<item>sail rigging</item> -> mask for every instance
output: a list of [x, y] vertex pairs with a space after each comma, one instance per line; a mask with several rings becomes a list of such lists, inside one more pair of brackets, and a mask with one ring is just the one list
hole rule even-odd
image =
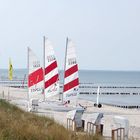
[[56, 95], [59, 94], [59, 74], [57, 62], [53, 48], [53, 46], [51, 42], [46, 38], [44, 36], [44, 84], [45, 98], [48, 98]]
[[77, 99], [79, 87], [79, 81], [78, 70], [78, 66], [76, 57], [75, 44], [72, 42], [73, 41], [67, 38], [66, 48], [65, 61], [64, 75], [64, 79], [63, 94], [63, 102], [73, 99]]
[[42, 93], [43, 89], [43, 70], [41, 66], [40, 67], [40, 62], [34, 52], [29, 48], [28, 49], [28, 99], [30, 102], [30, 99], [34, 98], [38, 98], [39, 100], [43, 99]]

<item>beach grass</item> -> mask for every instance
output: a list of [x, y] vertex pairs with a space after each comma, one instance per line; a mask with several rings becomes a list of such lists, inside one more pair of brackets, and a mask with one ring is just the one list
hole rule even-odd
[[0, 140], [100, 140], [101, 138], [97, 136], [89, 136], [84, 134], [76, 133], [69, 131], [62, 126], [57, 123], [53, 120], [46, 117], [35, 115], [36, 114], [26, 112], [20, 109], [14, 105], [12, 105], [7, 102], [3, 100], [0, 100]]

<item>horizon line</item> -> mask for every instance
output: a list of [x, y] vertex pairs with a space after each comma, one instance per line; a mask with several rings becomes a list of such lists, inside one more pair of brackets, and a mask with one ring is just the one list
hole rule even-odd
[[[129, 71], [134, 72], [140, 72], [140, 70], [121, 70], [107, 69], [79, 69], [80, 72], [81, 70], [84, 71], [116, 71], [127, 72], [131, 72]], [[17, 70], [20, 69], [18, 70], [23, 69], [28, 69], [26, 68], [15, 68], [13, 69]], [[0, 68], [0, 70], [8, 70], [8, 68]], [[65, 71], [63, 69], [59, 69], [59, 71]]]

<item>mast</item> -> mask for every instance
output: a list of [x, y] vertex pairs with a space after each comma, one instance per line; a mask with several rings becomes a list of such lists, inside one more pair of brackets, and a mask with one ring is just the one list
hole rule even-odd
[[27, 95], [27, 99], [29, 103], [29, 46], [27, 49], [28, 53], [27, 51], [27, 66], [28, 72], [28, 76], [27, 79], [28, 77], [27, 82], [28, 88]]
[[44, 83], [43, 86], [44, 84], [43, 88], [44, 100], [45, 102], [45, 39], [46, 39], [44, 35], [43, 40], [43, 82]]
[[[66, 64], [67, 52], [68, 40], [68, 36], [66, 39], [66, 47], [65, 54], [64, 67], [64, 71], [63, 74], [64, 72], [63, 78], [64, 76], [63, 81], [63, 91], [64, 93], [64, 88], [65, 76]], [[62, 104], [64, 100], [63, 98], [64, 98], [63, 93], [62, 92]]]
[[27, 55], [27, 67], [28, 71], [27, 84], [28, 89], [27, 94], [27, 101], [28, 99], [27, 108], [29, 112], [30, 110], [30, 104], [29, 91], [29, 53], [30, 49], [31, 48], [27, 47], [27, 52], [28, 50]]
[[100, 90], [100, 86], [98, 86], [97, 93], [97, 98], [96, 103], [98, 107], [99, 101], [99, 96]]

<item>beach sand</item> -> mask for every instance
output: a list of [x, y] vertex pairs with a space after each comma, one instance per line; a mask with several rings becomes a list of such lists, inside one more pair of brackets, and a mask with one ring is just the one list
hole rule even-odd
[[[140, 109], [128, 109], [120, 108], [112, 106], [105, 105], [101, 108], [94, 107], [94, 103], [90, 101], [87, 101], [82, 99], [78, 99], [78, 103], [79, 103], [84, 106], [87, 106], [87, 108], [84, 113], [86, 114], [97, 113], [103, 113], [104, 115], [102, 122], [104, 126], [103, 132], [103, 136], [107, 137], [111, 137], [111, 131], [113, 127], [113, 117], [116, 116], [121, 116], [127, 118], [129, 121], [129, 138], [140, 139]], [[16, 105], [22, 109], [26, 111], [28, 111], [27, 106], [27, 89], [12, 88], [4, 87], [0, 87], [0, 98], [5, 98], [3, 99], [9, 100], [9, 102]], [[41, 103], [39, 104], [39, 108], [37, 114], [47, 116], [54, 119], [57, 122], [65, 126], [66, 128], [67, 122], [67, 117], [66, 119], [67, 112], [58, 110], [56, 111], [50, 108], [49, 107], [48, 101], [45, 105], [45, 103]], [[58, 97], [54, 97], [53, 100], [58, 100]], [[75, 102], [73, 102], [71, 106], [75, 104]], [[9, 98], [8, 95], [8, 90], [9, 92]], [[69, 107], [64, 107], [67, 108]]]

